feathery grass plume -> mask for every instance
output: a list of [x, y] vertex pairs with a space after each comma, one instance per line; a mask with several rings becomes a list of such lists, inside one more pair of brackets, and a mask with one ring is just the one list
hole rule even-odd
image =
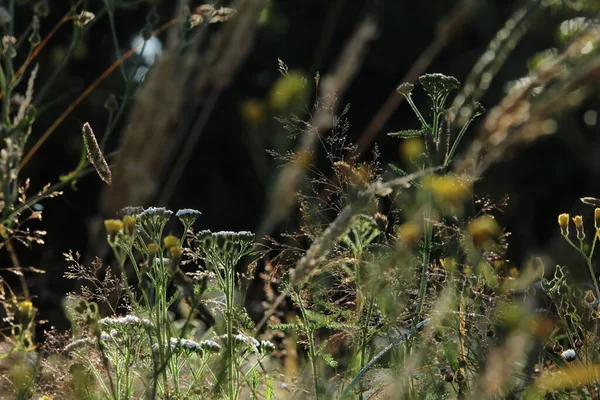
[[600, 80], [600, 57], [592, 55], [586, 56], [586, 46], [593, 46], [600, 43], [600, 29], [592, 29], [574, 41], [557, 57], [544, 63], [534, 71], [519, 85], [513, 88], [499, 104], [490, 111], [477, 137], [473, 142], [463, 158], [455, 166], [456, 173], [468, 173], [475, 177], [479, 176], [492, 164], [507, 157], [511, 150], [532, 142], [541, 137], [554, 133], [557, 129], [557, 124], [554, 119], [561, 112], [577, 105], [592, 92], [588, 88]]
[[88, 159], [93, 166], [100, 177], [103, 181], [110, 185], [112, 181], [112, 176], [110, 168], [103, 155], [92, 129], [88, 122], [85, 122], [82, 128], [82, 133], [85, 147]]
[[337, 107], [336, 100], [344, 94], [359, 69], [369, 45], [377, 37], [377, 24], [373, 16], [369, 15], [362, 20], [348, 41], [342, 53], [339, 57], [332, 72], [319, 80], [321, 84], [319, 96], [319, 103], [312, 120], [302, 132], [296, 153], [300, 156], [297, 161], [288, 163], [278, 177], [273, 190], [268, 201], [268, 210], [258, 234], [259, 238], [268, 233], [281, 221], [286, 217], [295, 199], [294, 194], [299, 186], [306, 170], [310, 165], [316, 145], [321, 135], [332, 127], [332, 120], [331, 115], [336, 113]]
[[463, 126], [470, 117], [474, 111], [472, 104], [478, 101], [485, 94], [493, 79], [516, 46], [528, 30], [532, 20], [537, 15], [536, 11], [540, 8], [539, 1], [530, 1], [527, 6], [516, 10], [505, 23], [503, 28], [497, 32], [495, 38], [491, 41], [486, 50], [475, 64], [466, 79], [462, 89], [455, 98], [450, 108], [456, 112], [451, 115], [451, 122], [458, 126]]

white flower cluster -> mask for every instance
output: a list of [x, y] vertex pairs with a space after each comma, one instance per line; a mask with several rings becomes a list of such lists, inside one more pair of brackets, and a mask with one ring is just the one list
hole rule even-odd
[[[260, 342], [253, 337], [242, 334], [236, 334], [234, 337], [234, 341], [239, 345], [244, 345], [248, 347], [252, 352], [256, 353], [269, 354], [275, 350], [275, 346], [272, 342], [268, 341], [262, 341]], [[227, 335], [221, 335], [220, 339], [225, 342], [227, 339]]]
[[127, 315], [123, 317], [110, 317], [102, 318], [99, 322], [101, 325], [106, 326], [126, 327], [128, 326], [151, 327], [152, 325], [151, 321], [145, 318], [140, 318], [133, 315]]
[[[185, 350], [187, 351], [200, 353], [207, 352], [216, 353], [221, 350], [221, 346], [215, 342], [211, 340], [205, 340], [198, 342], [191, 340], [179, 338], [171, 338], [169, 342], [171, 350], [175, 352]], [[158, 345], [156, 342], [152, 347], [153, 351], [156, 352], [158, 351]]]

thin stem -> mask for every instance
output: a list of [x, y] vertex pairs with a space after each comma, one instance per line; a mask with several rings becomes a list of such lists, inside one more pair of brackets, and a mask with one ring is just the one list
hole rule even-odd
[[[138, 47], [133, 47], [125, 53], [100, 75], [84, 92], [79, 95], [75, 101], [71, 104], [67, 108], [40, 138], [28, 152], [19, 165], [19, 172], [25, 166], [42, 145], [55, 130], [90, 93], [97, 88], [99, 84], [111, 74], [122, 63], [134, 54]], [[156, 36], [163, 31], [177, 22], [177, 19], [173, 19], [160, 27], [152, 33], [152, 36]]]
[[299, 294], [295, 293], [302, 315], [307, 336], [309, 347], [309, 357], [311, 364], [312, 370], [312, 374], [315, 397], [318, 400], [319, 398], [318, 370], [317, 369], [317, 358], [314, 340], [314, 331], [312, 326], [312, 322], [309, 320], [308, 315], [305, 308], [301, 298]]
[[580, 241], [580, 246], [577, 246], [568, 236], [564, 235], [563, 236], [570, 245], [575, 249], [582, 254], [586, 261], [587, 266], [589, 274], [594, 286], [596, 298], [600, 300], [600, 290], [597, 279], [593, 270], [592, 262], [591, 262], [596, 243], [599, 234], [595, 233], [592, 248], [589, 255], [585, 254], [583, 247], [582, 241]]
[[430, 260], [432, 236], [433, 234], [433, 227], [430, 220], [432, 209], [431, 199], [429, 195], [427, 195], [423, 220], [424, 228], [424, 236], [425, 244], [424, 242], [423, 262], [421, 270], [421, 276], [418, 297], [418, 304], [416, 312], [416, 318], [419, 318], [423, 309], [427, 287], [427, 282], [428, 278], [427, 273]]

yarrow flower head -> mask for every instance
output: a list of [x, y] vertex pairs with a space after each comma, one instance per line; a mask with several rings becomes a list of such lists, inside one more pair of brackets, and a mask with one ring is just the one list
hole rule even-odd
[[145, 318], [140, 318], [136, 316], [132, 315], [127, 315], [122, 317], [108, 317], [100, 319], [99, 322], [101, 325], [111, 327], [125, 327], [130, 326], [149, 327], [153, 326], [150, 320]]
[[406, 82], [405, 82], [401, 84], [400, 84], [397, 89], [396, 89], [398, 93], [406, 97], [410, 96], [414, 87], [414, 85], [410, 83]]
[[123, 217], [126, 216], [134, 216], [134, 217], [140, 214], [144, 211], [144, 207], [139, 207], [127, 206], [129, 207], [125, 207], [120, 210], [119, 215]]
[[272, 342], [268, 341], [261, 341], [260, 344], [260, 349], [261, 353], [266, 355], [271, 353], [275, 350], [275, 346]]
[[177, 211], [176, 215], [180, 220], [186, 229], [186, 231], [194, 224], [196, 220], [201, 214], [201, 212], [197, 210], [193, 209], [182, 209], [178, 211]]
[[[205, 353], [203, 352], [217, 353], [221, 350], [221, 346], [215, 342], [211, 340], [206, 340], [198, 342], [191, 340], [180, 338], [170, 338], [169, 344], [171, 351], [175, 352], [188, 351], [186, 352]], [[158, 351], [158, 344], [155, 343], [152, 347], [153, 351], [156, 352]]]
[[231, 260], [236, 262], [244, 256], [248, 254], [251, 248], [255, 236], [252, 232], [246, 231], [232, 232], [234, 231], [226, 231], [212, 232], [209, 230], [202, 230], [196, 236], [196, 242], [201, 251], [208, 257], [216, 257], [217, 261]]
[[450, 91], [458, 89], [460, 87], [460, 83], [456, 78], [438, 73], [433, 73], [429, 74], [425, 74], [418, 79], [419, 82], [423, 87], [427, 93], [431, 98], [437, 98], [440, 96], [446, 96]]
[[172, 211], [162, 207], [150, 207], [139, 214], [138, 219], [142, 229], [149, 239], [156, 243], [160, 243], [163, 229], [166, 224], [173, 213]]

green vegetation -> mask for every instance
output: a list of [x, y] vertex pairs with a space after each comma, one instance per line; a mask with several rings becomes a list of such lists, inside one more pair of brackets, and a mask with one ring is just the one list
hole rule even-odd
[[[528, 1], [509, 18], [463, 83], [441, 73], [425, 73], [398, 86], [396, 96], [407, 103], [415, 117], [388, 135], [399, 145], [400, 158], [384, 167], [377, 145], [367, 158], [361, 144], [349, 143], [349, 110], [338, 101], [355, 74], [367, 44], [376, 37], [376, 21], [369, 16], [357, 27], [333, 71], [312, 80], [279, 60], [279, 74], [267, 96], [240, 101], [240, 114], [248, 126], [252, 168], [272, 190], [257, 232], [203, 230], [200, 210], [147, 206], [153, 198], [165, 205], [204, 125], [204, 110], [210, 114], [219, 95], [242, 64], [254, 30], [269, 17], [270, 2], [251, 0], [226, 7], [207, 5], [181, 8], [175, 19], [161, 22], [152, 3], [138, 46], [124, 52], [119, 47], [115, 19], [123, 9], [139, 7], [139, 1], [106, 0], [94, 14], [79, 0], [46, 36], [40, 35], [40, 20], [49, 16], [48, 1], [33, 2], [29, 27], [16, 26], [15, 0], [0, 6], [0, 26], [3, 30], [0, 72], [0, 179], [1, 245], [14, 265], [0, 271], [17, 275], [20, 285], [13, 288], [0, 276], [0, 302], [4, 308], [0, 354], [0, 393], [19, 399], [274, 399], [290, 397], [323, 399], [546, 398], [599, 398], [600, 390], [599, 284], [593, 258], [600, 232], [600, 200], [584, 197], [591, 216], [559, 215], [556, 229], [563, 237], [564, 252], [572, 251], [573, 265], [557, 265], [534, 255], [522, 266], [507, 260], [512, 238], [499, 220], [509, 200], [480, 193], [477, 186], [487, 169], [526, 144], [557, 131], [559, 117], [594, 94], [600, 80], [600, 8], [596, 1]], [[62, 305], [71, 325], [70, 331], [47, 330], [42, 338], [34, 333], [42, 318], [24, 275], [44, 272], [41, 267], [24, 268], [19, 262], [15, 245], [42, 245], [41, 215], [40, 202], [77, 188], [81, 180], [96, 173], [106, 186], [101, 205], [106, 217], [98, 242], [110, 250], [90, 261], [74, 249], [65, 254], [65, 279], [75, 280], [79, 289], [66, 295]], [[75, 169], [30, 196], [31, 181], [22, 173], [45, 141], [113, 71], [124, 81], [124, 94], [108, 96], [103, 110], [107, 121], [97, 137], [89, 122], [81, 123], [81, 156]], [[100, 18], [107, 18], [117, 60], [74, 100], [33, 144], [30, 135], [40, 113], [42, 98], [81, 40]], [[485, 111], [480, 102], [500, 68], [534, 19], [546, 12], [560, 15], [568, 14], [556, 28], [556, 47], [529, 56], [527, 76], [507, 84], [504, 97]], [[50, 81], [39, 82], [36, 57], [64, 24], [73, 24], [72, 42]], [[174, 123], [196, 94], [205, 96], [201, 117], [193, 123], [185, 145], [170, 162], [167, 149], [185, 123]], [[168, 50], [139, 80], [143, 49], [155, 36], [171, 34]], [[220, 24], [220, 32], [206, 50], [199, 46], [210, 24]], [[584, 264], [590, 286], [572, 284], [570, 273]], [[127, 115], [127, 127], [113, 152], [108, 139]], [[193, 65], [201, 49], [205, 52], [201, 72]], [[282, 168], [272, 172], [265, 154], [278, 161]], [[312, 95], [314, 99], [309, 118], [300, 117]], [[283, 220], [289, 222], [287, 234], [274, 233]], [[275, 137], [265, 132], [281, 128], [288, 134]], [[289, 217], [298, 208], [298, 225]], [[166, 190], [157, 192], [164, 177]]]

